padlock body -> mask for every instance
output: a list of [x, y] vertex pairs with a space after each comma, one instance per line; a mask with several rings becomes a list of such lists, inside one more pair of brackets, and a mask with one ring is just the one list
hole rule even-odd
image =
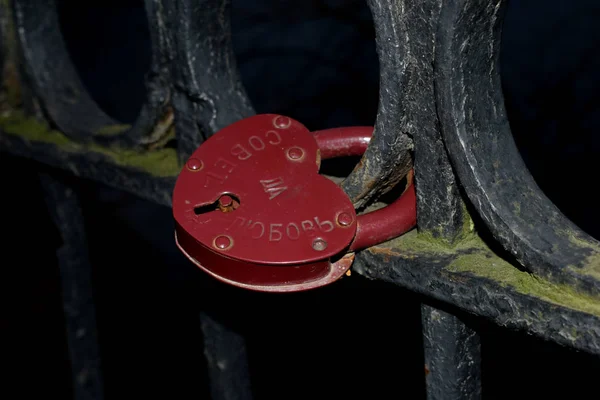
[[175, 237], [177, 245], [184, 255], [200, 269], [222, 282], [254, 291], [275, 292], [297, 292], [323, 286], [334, 282], [343, 276], [351, 266], [354, 259], [354, 253], [346, 254], [339, 259], [332, 263], [329, 259], [303, 264], [283, 267], [279, 265], [257, 264], [225, 257], [203, 246], [186, 241], [193, 240], [190, 236], [184, 235], [180, 240], [176, 232]]
[[[194, 152], [178, 177], [173, 196], [173, 207], [178, 245], [189, 258], [212, 275], [235, 284], [257, 286], [300, 284], [325, 279], [332, 273], [331, 260], [344, 254], [356, 233], [356, 215], [353, 205], [342, 189], [329, 179], [319, 175], [320, 155], [316, 140], [306, 127], [293, 119], [271, 114], [265, 114], [248, 118], [227, 127], [210, 138]], [[225, 197], [230, 207], [224, 207], [221, 203]]]

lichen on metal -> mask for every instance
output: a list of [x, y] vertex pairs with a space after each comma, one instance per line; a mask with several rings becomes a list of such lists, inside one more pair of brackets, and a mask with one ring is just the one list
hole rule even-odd
[[156, 177], [174, 177], [179, 173], [181, 168], [177, 160], [176, 150], [171, 148], [165, 148], [148, 151], [140, 151], [115, 147], [103, 146], [93, 142], [85, 143], [76, 142], [56, 130], [51, 129], [46, 123], [35, 118], [26, 116], [20, 111], [5, 111], [0, 117], [0, 133], [15, 136], [30, 142], [35, 142], [55, 146], [66, 152], [72, 152], [87, 153], [91, 155], [95, 153], [110, 160], [119, 166], [144, 171]]
[[131, 129], [131, 125], [127, 124], [115, 124], [113, 125], [108, 125], [101, 128], [97, 130], [94, 134], [104, 136], [112, 136], [121, 134]]
[[583, 249], [588, 252], [581, 265], [569, 265], [568, 268], [578, 273], [590, 276], [596, 279], [600, 280], [600, 247], [595, 243], [580, 237], [576, 232], [571, 231], [565, 232], [567, 237], [576, 249]]
[[[417, 2], [386, 0], [369, 0], [375, 24], [381, 73], [380, 103], [374, 144], [342, 186], [361, 210], [379, 207], [378, 197], [393, 187], [411, 167], [415, 167], [420, 230], [357, 254], [356, 271], [375, 279], [391, 282], [515, 329], [521, 329], [600, 355], [600, 244], [580, 231], [549, 203], [531, 179], [514, 146], [504, 108], [497, 63], [504, 1], [432, 0]], [[153, 63], [146, 82], [149, 92], [141, 117], [130, 126], [105, 117], [82, 85], [71, 86], [77, 79], [58, 31], [55, 4], [41, 0], [0, 0], [0, 22], [2, 45], [2, 88], [0, 92], [0, 142], [2, 150], [45, 163], [135, 194], [166, 206], [170, 206], [172, 186], [182, 163], [201, 141], [220, 129], [254, 112], [243, 88], [234, 61], [227, 17], [228, 1], [146, 1], [152, 40]], [[72, 93], [88, 97], [89, 102], [71, 101]], [[165, 147], [177, 135], [178, 150]], [[43, 113], [48, 121], [31, 116]], [[15, 5], [15, 19], [10, 13], [11, 4]]]
[[446, 269], [451, 272], [464, 272], [492, 280], [505, 287], [509, 287], [520, 293], [540, 299], [560, 306], [587, 313], [600, 317], [600, 297], [594, 296], [577, 291], [571, 285], [554, 283], [542, 278], [538, 278], [534, 274], [520, 270], [501, 258], [492, 256], [486, 252], [477, 252], [458, 256]]
[[419, 233], [414, 230], [401, 237], [386, 243], [385, 247], [381, 246], [370, 249], [369, 251], [403, 259], [413, 259], [421, 257], [433, 259], [438, 258], [443, 265], [442, 269], [450, 273], [448, 279], [453, 279], [454, 275], [467, 274], [486, 279], [524, 295], [530, 296], [566, 308], [591, 314], [600, 317], [600, 297], [579, 291], [567, 284], [555, 283], [518, 268], [496, 254], [488, 246], [476, 233], [469, 234], [452, 246], [445, 241], [434, 238], [430, 233]]

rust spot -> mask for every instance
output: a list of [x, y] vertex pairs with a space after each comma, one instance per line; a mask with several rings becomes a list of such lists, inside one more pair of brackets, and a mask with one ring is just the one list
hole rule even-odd
[[168, 106], [165, 111], [160, 120], [156, 124], [153, 130], [148, 137], [143, 140], [149, 149], [161, 148], [172, 135], [174, 138], [174, 112], [172, 107]]
[[382, 254], [386, 257], [398, 257], [402, 255], [390, 248], [384, 247], [375, 246], [368, 249], [367, 250], [375, 254]]
[[228, 195], [224, 195], [220, 197], [218, 201], [218, 205], [217, 205], [221, 212], [226, 213], [236, 210], [240, 205], [240, 201], [234, 196]]
[[464, 284], [468, 282], [468, 279], [465, 277], [457, 275], [451, 275], [453, 276], [449, 276], [449, 279], [457, 283], [461, 283]]
[[430, 370], [428, 369], [427, 365], [424, 366], [425, 373], [426, 377], [430, 372]]
[[412, 169], [411, 169], [407, 172], [406, 176], [407, 182], [407, 186], [411, 186], [409, 185], [413, 183], [414, 174], [414, 170]]
[[364, 165], [364, 161], [365, 157], [363, 157], [365, 156], [361, 157], [359, 161], [355, 167], [354, 169], [356, 170], [361, 169], [362, 169]]

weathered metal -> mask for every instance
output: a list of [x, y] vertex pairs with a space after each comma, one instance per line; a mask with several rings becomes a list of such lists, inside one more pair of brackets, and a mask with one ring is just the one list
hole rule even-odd
[[172, 109], [170, 105], [169, 71], [167, 67], [165, 28], [161, 20], [162, 14], [157, 11], [158, 4], [150, 1], [146, 2], [147, 6], [153, 57], [149, 72], [146, 76], [147, 99], [135, 123], [131, 125], [116, 120], [105, 113], [96, 103], [87, 91], [70, 59], [60, 28], [56, 2], [40, 0], [13, 1], [14, 26], [17, 33], [23, 62], [22, 66], [29, 86], [35, 91], [35, 97], [48, 120], [65, 135], [79, 141], [95, 141], [101, 143], [116, 143], [128, 147], [146, 147], [160, 141], [168, 134], [173, 121]]
[[350, 200], [337, 184], [318, 174], [321, 161], [321, 145], [326, 157], [361, 154], [367, 147], [373, 129], [355, 128], [321, 131], [315, 136], [299, 122], [284, 116], [264, 114], [244, 119], [223, 129], [204, 143], [191, 155], [179, 176], [173, 194], [173, 213], [176, 223], [176, 241], [181, 251], [200, 268], [221, 281], [253, 290], [282, 292], [308, 290], [331, 283], [343, 276], [351, 265], [354, 255], [343, 256], [345, 252], [359, 250], [393, 238], [413, 228], [416, 221], [414, 186], [409, 182], [405, 193], [388, 207], [357, 216]]
[[541, 191], [528, 171], [515, 145], [504, 107], [499, 70], [499, 48], [505, 1], [474, 1], [462, 0], [445, 3], [442, 8], [437, 37], [435, 68], [436, 95], [443, 136], [454, 168], [466, 195], [485, 225], [504, 249], [511, 254], [522, 267], [535, 274], [558, 283], [568, 283], [578, 290], [596, 296], [600, 295], [600, 243], [582, 231], [564, 216]]
[[249, 400], [253, 399], [246, 348], [246, 341], [243, 336], [216, 320], [205, 312], [200, 314], [201, 328], [205, 339], [204, 353], [209, 369], [211, 388], [211, 400]]
[[[432, 399], [450, 391], [458, 398], [479, 398], [479, 337], [455, 315], [472, 314], [506, 328], [521, 330], [565, 346], [600, 355], [600, 244], [571, 223], [541, 192], [526, 169], [514, 143], [504, 109], [498, 63], [505, 0], [408, 1], [370, 0], [380, 65], [380, 104], [373, 138], [359, 164], [341, 186], [360, 213], [393, 187], [414, 167], [418, 228], [400, 237], [356, 253], [352, 270], [369, 278], [389, 282], [425, 296], [423, 311], [427, 391]], [[0, 92], [0, 150], [117, 188], [168, 207], [176, 179], [194, 150], [215, 132], [254, 113], [238, 76], [231, 46], [227, 1], [145, 0], [152, 45], [152, 65], [147, 77], [148, 99], [132, 127], [108, 117], [95, 103], [78, 78], [61, 38], [55, 3], [38, 0], [0, 1], [0, 25], [2, 86]], [[250, 399], [245, 340], [210, 316], [201, 319], [214, 398]], [[61, 250], [62, 270], [75, 288], [90, 284], [85, 260], [71, 257], [85, 241], [81, 234]], [[349, 140], [331, 141], [317, 131], [314, 136], [321, 150], [321, 158], [362, 154], [366, 145], [361, 129]], [[71, 211], [58, 208], [57, 223], [78, 216], [78, 204], [51, 178], [47, 187], [48, 197]], [[80, 322], [93, 331], [93, 320], [70, 319], [69, 332]], [[71, 354], [76, 371], [86, 363]], [[302, 154], [292, 152], [289, 157], [302, 159]], [[78, 343], [70, 343], [72, 351], [78, 352]]]
[[254, 112], [241, 82], [232, 48], [229, 13], [231, 4], [231, 0], [174, 0], [149, 0], [145, 3], [151, 3], [168, 32], [168, 50], [166, 55], [170, 61], [172, 96], [172, 104], [175, 111], [178, 153], [181, 160], [185, 160], [203, 141], [224, 127], [253, 114]]
[[[378, 115], [372, 142], [360, 163], [342, 185], [358, 209], [363, 209], [374, 199], [396, 186], [413, 166], [409, 151], [414, 147], [410, 135], [417, 132], [418, 127], [408, 118], [416, 108], [410, 105], [412, 93], [407, 84], [413, 79], [418, 80], [419, 75], [414, 69], [415, 65], [407, 61], [414, 59], [406, 56], [405, 50], [401, 47], [408, 32], [408, 26], [417, 25], [423, 20], [422, 15], [418, 15], [422, 5], [404, 6], [402, 2], [371, 0], [369, 4], [375, 23], [377, 47], [380, 66], [380, 91]], [[420, 38], [421, 34], [416, 28], [415, 32]]]
[[479, 334], [454, 315], [427, 305], [422, 305], [422, 315], [423, 337], [427, 394], [428, 400], [463, 399], [468, 400], [481, 398], [481, 346]]
[[432, 238], [428, 235], [413, 231], [385, 244], [367, 249], [357, 256], [352, 270], [369, 278], [386, 281], [490, 320], [502, 327], [523, 330], [532, 334], [563, 345], [600, 355], [600, 303], [596, 297], [582, 292], [566, 284], [558, 284], [518, 269], [489, 248], [487, 244], [477, 235], [471, 235], [451, 246]]
[[57, 257], [60, 270], [62, 294], [73, 386], [73, 397], [78, 400], [102, 400], [104, 396], [104, 384], [96, 321], [96, 313], [93, 295], [92, 272], [89, 261], [83, 217], [77, 194], [69, 184], [59, 177], [42, 173], [39, 178], [46, 195], [46, 199], [53, 221], [60, 231], [62, 244], [57, 251]]

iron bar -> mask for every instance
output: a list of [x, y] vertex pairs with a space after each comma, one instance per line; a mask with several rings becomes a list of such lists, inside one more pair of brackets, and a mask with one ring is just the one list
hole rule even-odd
[[516, 147], [505, 111], [499, 69], [499, 59], [502, 25], [506, 0], [459, 0], [444, 3], [438, 27], [435, 66], [436, 95], [443, 137], [451, 160], [464, 191], [496, 240], [525, 268], [539, 277], [544, 277], [558, 284], [567, 283], [577, 290], [596, 296], [600, 295], [600, 243], [585, 233], [565, 217], [540, 189], [527, 169]]
[[203, 312], [200, 316], [202, 330], [204, 337], [204, 352], [207, 359], [212, 400], [248, 400], [252, 399], [245, 338], [207, 314]]
[[238, 72], [231, 42], [230, 15], [231, 0], [203, 0], [199, 1], [185, 0], [167, 0], [162, 2], [165, 23], [171, 34], [169, 41], [172, 60], [173, 102], [176, 118], [176, 128], [180, 161], [186, 160], [202, 141], [224, 127], [245, 117], [253, 115], [254, 111], [244, 89]]
[[165, 64], [168, 60], [164, 25], [160, 7], [152, 0], [146, 1], [146, 12], [149, 23], [152, 52], [152, 62], [146, 80], [147, 97], [135, 122], [131, 125], [116, 120], [104, 112], [96, 103], [85, 87], [70, 56], [61, 31], [58, 9], [55, 1], [36, 0], [14, 0], [14, 24], [23, 59], [23, 71], [29, 85], [34, 89], [36, 101], [45, 114], [60, 130], [64, 135], [82, 142], [93, 140], [102, 143], [120, 144], [125, 147], [143, 147], [162, 141], [168, 133], [173, 121], [173, 113], [169, 105], [169, 71]]
[[422, 318], [427, 400], [476, 400], [481, 398], [481, 346], [479, 334], [468, 327], [456, 316], [423, 303], [421, 310]]
[[66, 321], [66, 332], [72, 372], [73, 392], [74, 400], [103, 400], [104, 392], [96, 325], [96, 315], [92, 292], [92, 270], [89, 262], [85, 230], [78, 198], [73, 188], [51, 175], [43, 173], [40, 178], [45, 194], [46, 203], [52, 218], [62, 237], [62, 246], [56, 251], [60, 272], [64, 313]]

